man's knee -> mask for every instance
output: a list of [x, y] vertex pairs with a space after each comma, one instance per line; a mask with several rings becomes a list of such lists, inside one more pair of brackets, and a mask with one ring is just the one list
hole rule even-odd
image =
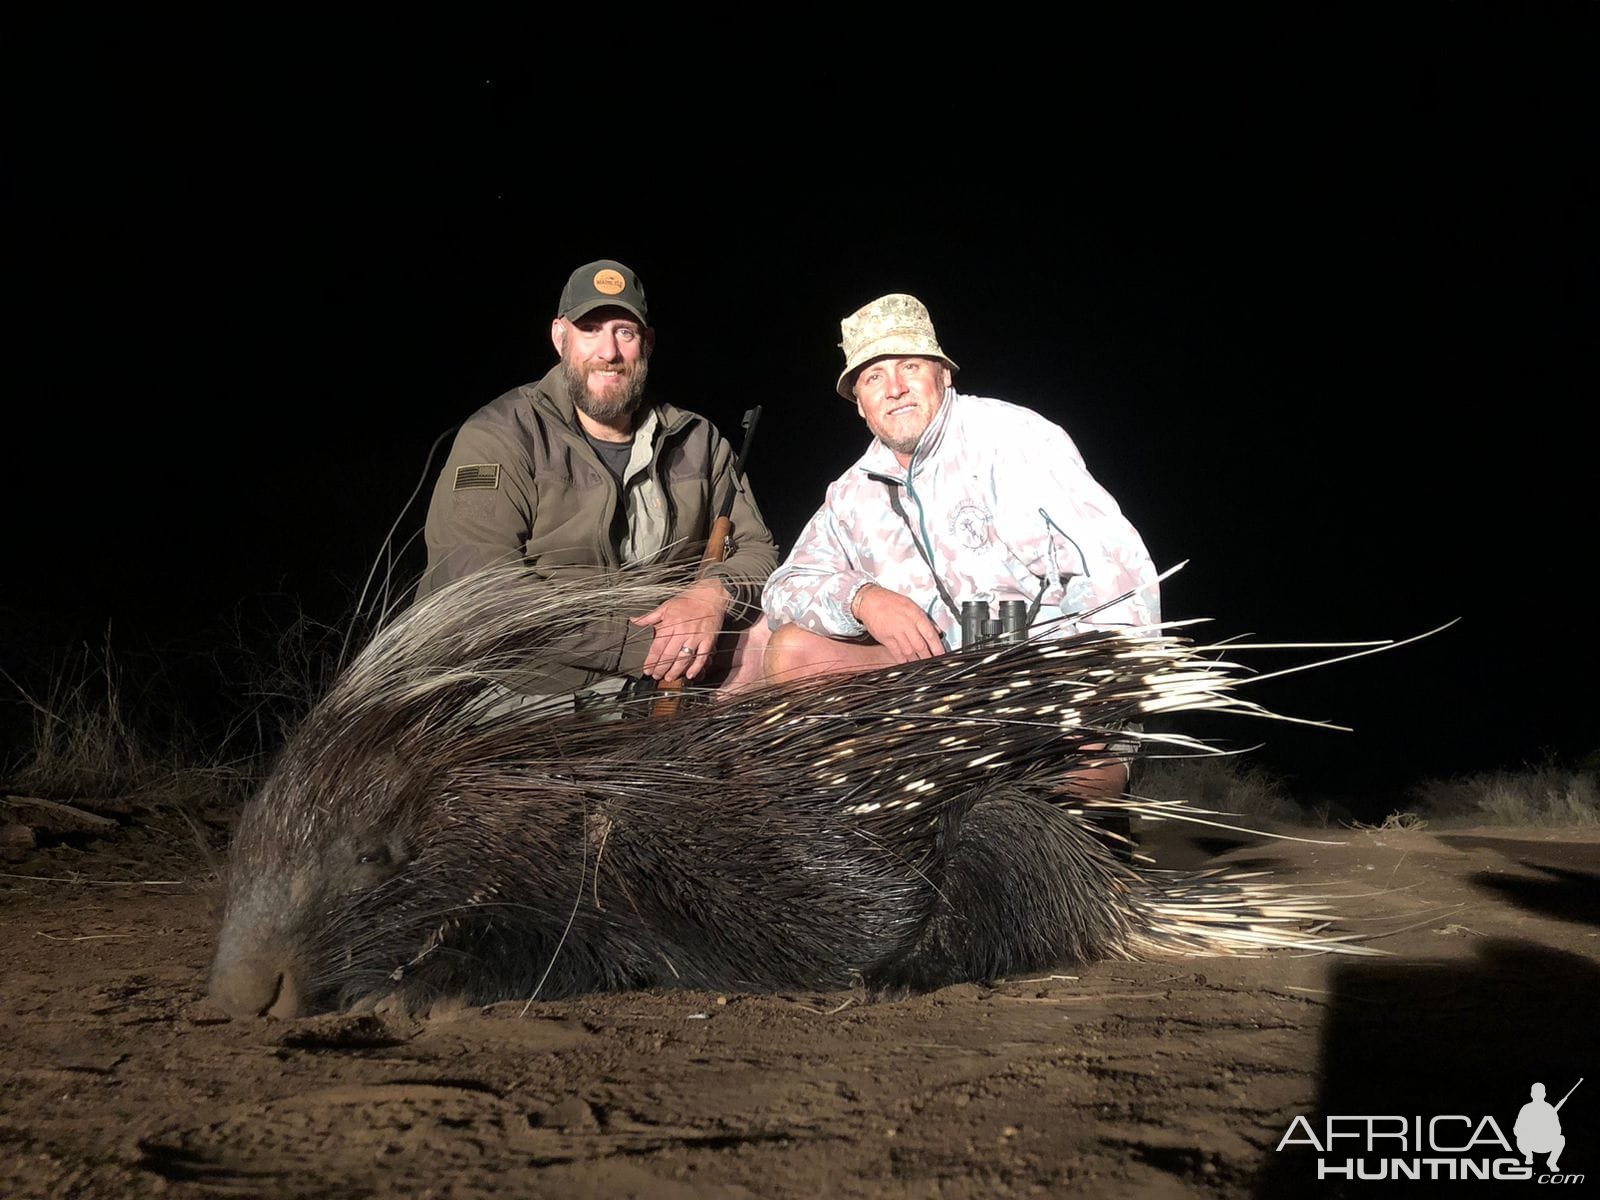
[[892, 659], [884, 648], [875, 643], [852, 642], [829, 637], [790, 623], [781, 626], [772, 632], [764, 657], [765, 678], [769, 682], [788, 682], [819, 675], [859, 672], [889, 663]]
[[780, 680], [790, 676], [810, 662], [815, 653], [814, 642], [818, 639], [817, 635], [793, 623], [784, 623], [770, 633], [763, 655], [764, 674], [768, 680]]

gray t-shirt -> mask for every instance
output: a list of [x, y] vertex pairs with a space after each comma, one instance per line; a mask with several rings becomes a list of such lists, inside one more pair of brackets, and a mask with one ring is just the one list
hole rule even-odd
[[631, 459], [634, 441], [631, 437], [627, 442], [616, 442], [600, 440], [594, 437], [585, 429], [582, 434], [617, 482], [621, 484]]

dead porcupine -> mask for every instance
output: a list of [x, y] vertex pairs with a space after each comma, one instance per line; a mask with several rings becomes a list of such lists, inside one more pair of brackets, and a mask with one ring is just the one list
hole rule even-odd
[[[442, 1000], [475, 1003], [657, 985], [754, 991], [794, 988], [918, 989], [1109, 957], [1232, 952], [1276, 945], [1344, 947], [1306, 930], [1322, 913], [1272, 889], [1214, 878], [1170, 880], [1119, 862], [1062, 788], [1064, 772], [1141, 714], [1204, 709], [1270, 715], [1234, 694], [1240, 669], [1170, 631], [1102, 632], [966, 650], [865, 674], [777, 686], [686, 709], [673, 720], [608, 720], [503, 702], [508, 682], [561, 655], [588, 623], [652, 609], [667, 590], [661, 580], [611, 586], [531, 584], [519, 570], [482, 573], [435, 594], [380, 630], [295, 732], [236, 830], [225, 912], [209, 983], [212, 996], [231, 1012], [285, 1014], [381, 1004], [418, 1011]], [[1180, 805], [1125, 799], [1114, 803], [1164, 817], [1198, 817]], [[1208, 748], [1170, 734], [1160, 739], [1200, 753]]]

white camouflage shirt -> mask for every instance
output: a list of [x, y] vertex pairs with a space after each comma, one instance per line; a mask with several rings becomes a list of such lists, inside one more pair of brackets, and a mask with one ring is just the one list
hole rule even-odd
[[[916, 447], [908, 473], [878, 441], [827, 490], [824, 506], [807, 523], [790, 554], [764, 587], [763, 605], [773, 628], [788, 621], [833, 637], [861, 636], [866, 631], [849, 609], [856, 593], [869, 582], [906, 595], [920, 605], [940, 631], [947, 650], [960, 645], [959, 605], [965, 600], [985, 600], [995, 614], [1000, 600], [1040, 601], [1033, 624], [1066, 617], [1041, 634], [1060, 636], [1085, 627], [1140, 627], [1160, 622], [1158, 574], [1140, 537], [1108, 492], [1091, 477], [1067, 432], [1029, 409], [995, 399], [964, 395], [948, 389], [940, 410]], [[937, 568], [957, 611], [945, 604], [917, 541]], [[891, 493], [898, 492], [905, 520], [893, 510]]]

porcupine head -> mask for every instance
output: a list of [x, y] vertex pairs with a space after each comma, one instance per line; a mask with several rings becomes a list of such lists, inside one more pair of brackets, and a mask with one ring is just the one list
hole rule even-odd
[[[292, 740], [262, 791], [247, 808], [235, 833], [226, 902], [209, 984], [210, 998], [231, 1014], [289, 1017], [333, 1009], [395, 1008], [416, 1014], [465, 997], [487, 1002], [486, 979], [510, 996], [531, 983], [530, 973], [554, 951], [557, 923], [544, 918], [562, 909], [574, 886], [563, 861], [576, 861], [583, 817], [565, 820], [560, 796], [490, 795], [435, 759], [426, 767], [389, 747], [409, 741], [390, 729], [367, 730], [340, 717], [315, 714]], [[496, 903], [502, 891], [517, 898], [515, 906]], [[515, 837], [505, 836], [508, 821], [519, 827]]]
[[348, 750], [330, 757], [314, 718], [287, 747], [268, 781], [243, 813], [233, 838], [226, 904], [209, 983], [209, 996], [231, 1014], [288, 1017], [348, 1003], [361, 993], [382, 989], [395, 965], [374, 954], [382, 940], [385, 903], [400, 901], [404, 889], [396, 886], [414, 866], [429, 823], [426, 780], [416, 768], [389, 749], [363, 756]]
[[209, 986], [211, 998], [231, 1013], [283, 1016], [393, 1002], [412, 1012], [453, 996], [500, 998], [534, 979], [553, 953], [582, 862], [586, 800], [540, 772], [506, 770], [530, 745], [526, 716], [488, 720], [474, 707], [510, 669], [537, 657], [589, 615], [645, 610], [659, 602], [659, 586], [607, 589], [580, 606], [559, 590], [543, 601], [510, 570], [482, 575], [436, 594], [381, 631], [345, 670], [290, 738], [262, 789], [243, 813], [231, 845], [229, 882]]

